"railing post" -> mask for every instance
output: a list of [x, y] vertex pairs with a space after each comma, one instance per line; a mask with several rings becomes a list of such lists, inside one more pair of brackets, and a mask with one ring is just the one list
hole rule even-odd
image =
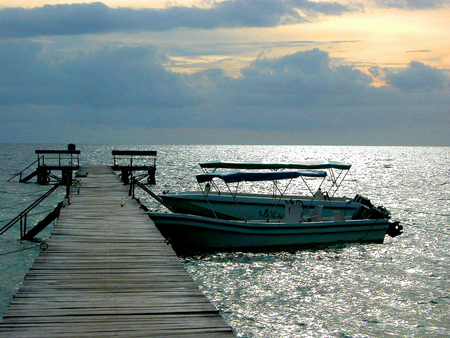
[[132, 196], [133, 199], [135, 195], [134, 190], [135, 179], [132, 174], [131, 177], [129, 192], [129, 196]]

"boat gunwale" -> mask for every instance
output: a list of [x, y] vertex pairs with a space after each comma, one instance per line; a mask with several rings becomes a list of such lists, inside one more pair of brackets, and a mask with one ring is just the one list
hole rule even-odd
[[[253, 231], [274, 231], [278, 232], [283, 231], [290, 231], [286, 234], [292, 235], [292, 231], [305, 231], [322, 230], [335, 228], [342, 230], [334, 232], [342, 232], [343, 228], [355, 228], [351, 231], [372, 231], [366, 227], [376, 227], [383, 226], [387, 231], [390, 222], [386, 219], [373, 219], [351, 220], [341, 221], [337, 222], [332, 220], [313, 222], [286, 223], [282, 222], [271, 222], [267, 223], [259, 221], [252, 222], [240, 220], [225, 220], [187, 214], [175, 214], [153, 213], [149, 213], [149, 217], [154, 220], [158, 219], [173, 220], [164, 224], [168, 224], [172, 223], [176, 226], [181, 226], [181, 222], [185, 222], [185, 225], [192, 227], [205, 228], [216, 231], [243, 233], [247, 230], [250, 234]], [[364, 229], [356, 230], [357, 227], [364, 227]], [[193, 224], [194, 220], [197, 224]]]
[[273, 199], [277, 200], [281, 198], [282, 200], [287, 199], [294, 201], [309, 201], [338, 202], [343, 202], [350, 203], [354, 202], [352, 198], [344, 196], [336, 197], [332, 197], [329, 199], [312, 199], [312, 197], [307, 195], [296, 195], [288, 194], [280, 196], [280, 195], [257, 193], [248, 193], [244, 192], [232, 193], [225, 191], [218, 192], [214, 191], [210, 191], [207, 196], [200, 190], [195, 190], [191, 191], [185, 191], [168, 194], [159, 194], [158, 196], [162, 198], [166, 197], [184, 199], [188, 196], [192, 196], [206, 199], [205, 198], [210, 196], [217, 197], [224, 196], [234, 198], [251, 198], [265, 200], [269, 199]]

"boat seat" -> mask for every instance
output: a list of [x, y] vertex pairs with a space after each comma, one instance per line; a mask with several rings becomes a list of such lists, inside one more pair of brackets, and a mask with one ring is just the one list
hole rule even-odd
[[305, 221], [310, 222], [317, 221], [321, 221], [323, 220], [322, 216], [323, 206], [321, 205], [317, 205], [311, 212], [303, 217]]
[[325, 200], [325, 197], [322, 192], [320, 188], [319, 188], [314, 195], [314, 199], [317, 200]]
[[297, 223], [301, 222], [302, 218], [303, 208], [301, 204], [286, 204], [285, 207], [285, 223]]
[[345, 221], [346, 221], [345, 217], [338, 211], [333, 211], [334, 215], [334, 221], [338, 222]]

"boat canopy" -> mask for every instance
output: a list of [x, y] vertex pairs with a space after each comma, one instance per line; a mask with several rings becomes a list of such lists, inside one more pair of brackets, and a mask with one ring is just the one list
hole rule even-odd
[[327, 169], [334, 169], [349, 170], [351, 167], [351, 165], [345, 163], [333, 161], [313, 161], [294, 163], [277, 163], [255, 162], [224, 162], [218, 161], [216, 162], [205, 162], [199, 163], [201, 168], [222, 169], [226, 168], [229, 169], [268, 169], [272, 170], [283, 169], [294, 169], [298, 170], [309, 169], [316, 169], [320, 170]]
[[326, 172], [322, 171], [313, 172], [307, 171], [299, 172], [301, 171], [284, 171], [282, 172], [242, 172], [220, 173], [213, 173], [201, 174], [196, 176], [198, 182], [201, 183], [212, 181], [214, 178], [218, 178], [222, 179], [226, 183], [233, 183], [245, 181], [273, 181], [283, 179], [290, 179], [300, 177], [325, 177], [327, 176]]

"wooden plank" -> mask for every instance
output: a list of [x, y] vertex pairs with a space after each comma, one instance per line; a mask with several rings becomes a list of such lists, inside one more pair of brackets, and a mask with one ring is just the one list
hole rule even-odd
[[186, 271], [179, 259], [151, 221], [135, 201], [128, 196], [127, 190], [108, 166], [88, 167], [89, 177], [83, 178], [80, 194], [71, 196], [72, 204], [63, 208], [48, 243], [49, 248], [36, 259], [0, 324], [0, 337], [141, 337], [234, 337], [232, 330], [204, 295]]

